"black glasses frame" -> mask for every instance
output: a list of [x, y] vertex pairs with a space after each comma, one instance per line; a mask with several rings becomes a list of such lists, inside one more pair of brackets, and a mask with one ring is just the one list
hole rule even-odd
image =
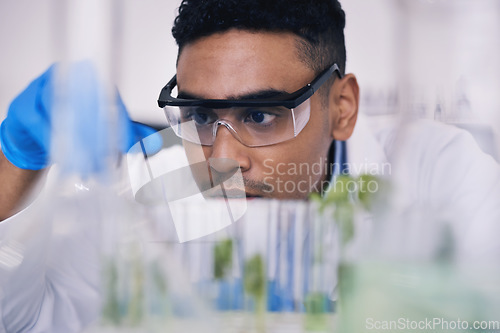
[[318, 75], [313, 81], [302, 88], [292, 93], [281, 94], [272, 98], [264, 99], [238, 100], [208, 99], [185, 99], [172, 97], [171, 94], [177, 83], [176, 75], [169, 81], [161, 91], [158, 101], [159, 108], [167, 106], [200, 106], [217, 109], [235, 107], [264, 106], [262, 107], [281, 106], [291, 109], [295, 108], [311, 97], [320, 87], [324, 83], [335, 73], [342, 79], [342, 75], [337, 64], [335, 63]]

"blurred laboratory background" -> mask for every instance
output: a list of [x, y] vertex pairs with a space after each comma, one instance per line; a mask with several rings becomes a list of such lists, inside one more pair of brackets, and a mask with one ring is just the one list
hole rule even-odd
[[[495, 126], [499, 121], [500, 93], [500, 2], [496, 0], [350, 0], [341, 2], [347, 16], [346, 37], [347, 53], [347, 70], [357, 75], [361, 88], [361, 112], [385, 122], [400, 115], [432, 119], [455, 124], [470, 131], [484, 150], [497, 158], [498, 137]], [[165, 123], [163, 112], [156, 106], [156, 99], [161, 88], [174, 73], [177, 48], [170, 31], [180, 0], [153, 0], [137, 1], [125, 0], [118, 3], [115, 26], [118, 32], [113, 47], [117, 55], [115, 76], [123, 98], [134, 120], [161, 125]], [[0, 97], [0, 118], [4, 118], [9, 103], [38, 73], [42, 73], [60, 54], [57, 40], [60, 36], [60, 0], [18, 1], [0, 3]]]
[[[246, 219], [253, 222], [236, 224], [211, 236], [210, 241], [181, 245], [151, 236], [136, 235], [149, 220], [166, 227], [163, 218], [170, 213], [165, 206], [155, 208], [131, 206], [120, 194], [97, 221], [125, 221], [122, 234], [114, 232], [116, 226], [103, 228], [103, 239], [128, 239], [104, 259], [106, 291], [103, 317], [114, 323], [138, 323], [147, 315], [153, 317], [172, 313], [185, 320], [186, 309], [195, 309], [198, 324], [208, 327], [205, 309], [193, 305], [203, 298], [224, 315], [228, 311], [250, 309], [258, 313], [266, 303], [263, 267], [271, 267], [266, 287], [281, 299], [267, 298], [268, 307], [273, 314], [306, 310], [315, 315], [335, 311], [327, 300], [334, 300], [347, 290], [344, 317], [347, 323], [357, 323], [365, 315], [395, 316], [404, 310], [422, 319], [430, 313], [441, 316], [467, 314], [467, 319], [496, 319], [498, 311], [498, 274], [475, 274], [474, 268], [463, 271], [447, 262], [449, 229], [435, 225], [440, 217], [437, 211], [423, 210], [422, 214], [401, 219], [405, 224], [390, 224], [392, 218], [384, 216], [387, 234], [395, 241], [391, 243], [380, 237], [380, 243], [393, 245], [399, 255], [404, 245], [418, 244], [418, 250], [430, 248], [437, 254], [431, 261], [386, 262], [374, 268], [371, 263], [355, 265], [349, 259], [338, 267], [340, 287], [332, 290], [325, 287], [324, 279], [331, 281], [336, 269], [333, 246], [338, 246], [339, 232], [308, 203], [250, 202]], [[417, 119], [431, 119], [463, 128], [471, 133], [483, 151], [500, 160], [500, 0], [343, 0], [342, 4], [346, 14], [347, 71], [357, 76], [361, 90], [360, 112], [371, 119], [370, 126], [380, 126]], [[164, 112], [156, 105], [159, 92], [175, 72], [177, 48], [170, 31], [181, 0], [115, 0], [107, 38], [111, 45], [101, 46], [105, 58], [112, 57], [111, 77], [116, 83], [133, 120], [166, 127]], [[0, 6], [0, 119], [4, 119], [9, 104], [36, 76], [62, 57], [70, 42], [65, 30], [75, 16], [65, 15], [64, 0], [2, 0]], [[62, 197], [51, 197], [53, 207], [74, 207], [65, 203], [84, 195], [83, 201], [101, 207], [98, 198], [109, 198], [107, 185], [98, 197], [82, 191], [67, 199], [57, 186], [52, 192]], [[75, 224], [94, 218], [92, 209], [73, 210], [56, 221], [54, 229], [73, 220]], [[304, 327], [309, 331], [325, 331], [333, 325], [316, 316], [311, 324], [306, 318]], [[367, 218], [349, 206], [350, 214], [363, 223]], [[296, 317], [288, 316], [272, 322], [295, 324]], [[186, 208], [185, 212], [196, 214], [202, 211], [197, 204]], [[140, 236], [148, 240], [148, 252], [138, 246]], [[188, 275], [176, 274], [186, 262]], [[243, 229], [258, 226], [254, 221], [264, 221], [259, 230]], [[192, 219], [207, 221], [207, 213]], [[269, 332], [296, 332], [280, 328]], [[150, 233], [159, 238], [159, 228]], [[265, 237], [254, 237], [263, 229]], [[245, 271], [255, 274], [249, 281]], [[258, 319], [252, 326], [264, 325]], [[342, 281], [355, 281], [343, 286]]]

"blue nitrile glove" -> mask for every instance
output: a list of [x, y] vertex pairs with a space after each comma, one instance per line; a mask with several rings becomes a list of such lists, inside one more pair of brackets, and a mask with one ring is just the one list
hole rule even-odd
[[[6, 119], [0, 124], [0, 142], [2, 151], [8, 160], [17, 167], [24, 169], [39, 170], [48, 166], [51, 146], [51, 133], [54, 101], [53, 90], [57, 65], [53, 65], [44, 73], [30, 84], [10, 105]], [[120, 150], [125, 153], [138, 141], [156, 132], [155, 130], [145, 125], [132, 122], [121, 99], [117, 94], [118, 104], [119, 125], [125, 130], [124, 140], [120, 141]], [[157, 152], [161, 147], [161, 138], [158, 134], [154, 147], [146, 147], [151, 152]], [[86, 64], [79, 64], [74, 67], [85, 68]], [[103, 156], [92, 156], [97, 159]]]

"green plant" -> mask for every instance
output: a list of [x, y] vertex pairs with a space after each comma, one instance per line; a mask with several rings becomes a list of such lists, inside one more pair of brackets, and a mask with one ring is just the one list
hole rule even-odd
[[233, 244], [231, 239], [228, 239], [221, 242], [214, 247], [214, 278], [217, 280], [222, 280], [228, 272], [232, 264], [232, 260]]
[[249, 294], [253, 296], [257, 299], [265, 297], [265, 276], [264, 265], [263, 260], [261, 255], [257, 254], [252, 257], [245, 263], [244, 284], [245, 291]]
[[315, 193], [311, 194], [310, 198], [319, 204], [319, 210], [322, 214], [328, 208], [333, 208], [333, 218], [340, 228], [342, 245], [345, 246], [354, 236], [354, 217], [356, 210], [361, 209], [367, 211], [371, 211], [379, 197], [379, 194], [385, 185], [380, 178], [373, 175], [365, 174], [355, 178], [348, 175], [341, 175], [337, 177], [329, 190], [322, 195]]

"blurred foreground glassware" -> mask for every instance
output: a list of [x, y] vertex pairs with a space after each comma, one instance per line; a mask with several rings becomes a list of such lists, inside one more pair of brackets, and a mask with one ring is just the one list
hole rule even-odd
[[344, 263], [340, 270], [340, 284], [339, 329], [343, 331], [368, 332], [374, 329], [390, 328], [395, 332], [404, 332], [423, 328], [424, 331], [449, 331], [465, 332], [472, 330], [474, 323], [494, 321], [500, 310], [500, 271], [497, 265], [474, 262], [462, 262], [456, 255], [450, 230], [444, 221], [428, 218], [434, 214], [424, 214], [414, 211], [404, 219], [404, 228], [387, 228], [391, 223], [377, 225], [384, 229], [367, 248], [372, 251], [357, 259]]
[[60, 19], [56, 37], [62, 54], [61, 72], [55, 95], [58, 105], [54, 130], [52, 157], [62, 172], [56, 174], [56, 182], [48, 191], [47, 206], [55, 233], [65, 233], [65, 247], [60, 247], [61, 252], [68, 251], [69, 262], [64, 267], [75, 276], [63, 282], [79, 292], [93, 296], [92, 302], [83, 303], [81, 312], [90, 311], [92, 324], [86, 332], [107, 332], [210, 331], [214, 325], [205, 325], [209, 320], [203, 306], [184, 279], [180, 266], [167, 248], [145, 242], [151, 239], [152, 228], [147, 211], [134, 200], [124, 165], [123, 144], [129, 138], [125, 133], [124, 115], [119, 113], [120, 108], [115, 84], [120, 56], [120, 3], [112, 0], [80, 0], [76, 1], [54, 0], [55, 17]]
[[[169, 244], [173, 252], [184, 264], [187, 275], [195, 287], [199, 295], [209, 303], [213, 309], [221, 332], [330, 332], [333, 328], [333, 313], [335, 301], [332, 293], [336, 283], [336, 265], [338, 261], [338, 232], [335, 224], [330, 216], [324, 217], [318, 213], [316, 204], [311, 202], [293, 201], [282, 201], [256, 199], [248, 201], [247, 211], [243, 218], [233, 223], [221, 231], [205, 237], [180, 244], [173, 241]], [[222, 210], [227, 209], [223, 202], [214, 201], [208, 204], [219, 206]], [[188, 205], [184, 208], [193, 212], [199, 210], [199, 206]], [[211, 216], [203, 216], [206, 222], [210, 223]]]
[[[116, 224], [109, 230], [116, 234], [116, 241], [102, 257], [104, 268], [102, 273], [105, 298], [103, 305], [101, 320], [97, 327], [89, 332], [120, 332], [124, 330], [132, 332], [157, 332], [161, 331], [184, 332], [199, 331], [210, 332], [216, 330], [210, 314], [210, 309], [203, 304], [184, 274], [184, 268], [165, 243], [147, 242], [152, 238], [151, 231], [151, 226], [140, 210], [135, 211], [125, 210], [124, 219], [110, 222]], [[109, 232], [106, 241], [109, 246], [111, 238]]]

